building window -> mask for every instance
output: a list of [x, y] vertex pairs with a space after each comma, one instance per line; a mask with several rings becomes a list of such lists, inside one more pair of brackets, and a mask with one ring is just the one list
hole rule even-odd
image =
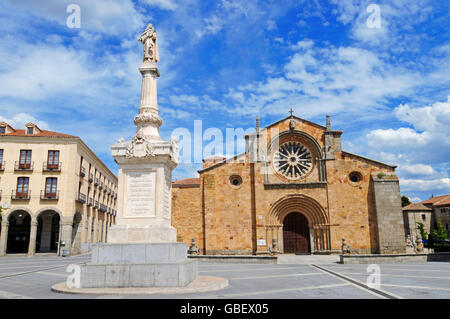
[[349, 174], [349, 178], [353, 183], [357, 183], [361, 181], [363, 179], [362, 175], [358, 172], [354, 171]]
[[18, 180], [17, 185], [17, 189], [16, 191], [17, 197], [23, 197], [23, 196], [28, 194], [29, 186], [29, 178], [27, 177], [19, 177]]
[[31, 161], [32, 151], [30, 150], [21, 150], [20, 152], [19, 167], [29, 169], [31, 166]]
[[6, 134], [6, 127], [2, 126], [1, 128], [0, 126], [0, 134]]
[[422, 220], [425, 221], [426, 219], [426, 215], [424, 214], [422, 214]]
[[446, 210], [446, 208], [441, 208], [440, 210], [441, 214], [445, 214]]
[[0, 149], [0, 168], [3, 163], [3, 154], [4, 150], [2, 149]]
[[48, 167], [52, 168], [57, 168], [59, 164], [59, 151], [48, 151]]
[[230, 176], [229, 180], [232, 186], [237, 187], [241, 185], [243, 181], [242, 182], [242, 178], [238, 175], [234, 175]]
[[45, 192], [46, 196], [49, 196], [56, 195], [57, 189], [57, 178], [53, 178], [54, 177], [50, 178], [46, 178], [46, 183]]
[[30, 126], [31, 127], [27, 127], [27, 134], [33, 134], [33, 130], [34, 128]]

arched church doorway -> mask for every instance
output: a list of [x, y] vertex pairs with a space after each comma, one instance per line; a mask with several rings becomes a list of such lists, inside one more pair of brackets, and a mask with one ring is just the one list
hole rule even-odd
[[314, 199], [308, 196], [301, 194], [289, 194], [272, 203], [267, 222], [271, 227], [271, 238], [281, 245], [280, 249], [285, 253], [306, 253], [329, 252], [331, 247], [330, 240], [330, 228], [328, 215], [322, 205]]
[[56, 253], [58, 248], [60, 225], [60, 217], [58, 213], [52, 210], [46, 210], [39, 215], [37, 219], [38, 223], [37, 229], [36, 244], [36, 252], [43, 253], [54, 252]]
[[283, 241], [284, 253], [304, 254], [311, 252], [310, 238], [308, 222], [307, 218], [303, 214], [295, 212], [291, 212], [284, 218], [283, 225]]
[[30, 237], [31, 221], [31, 216], [25, 211], [20, 210], [11, 213], [8, 219], [9, 223], [8, 235], [7, 244], [7, 254], [20, 253], [28, 253], [28, 249]]

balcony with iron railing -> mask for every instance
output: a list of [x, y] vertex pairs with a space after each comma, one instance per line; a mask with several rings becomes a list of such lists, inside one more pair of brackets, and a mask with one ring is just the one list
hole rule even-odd
[[94, 181], [94, 177], [92, 173], [89, 175], [89, 180], [88, 178], [89, 183], [92, 183]]
[[83, 204], [86, 203], [86, 195], [82, 193], [78, 192], [77, 194], [76, 192], [76, 196], [75, 200], [78, 202]]
[[86, 175], [86, 169], [83, 167], [81, 167], [80, 172], [80, 177], [85, 177]]
[[31, 197], [31, 190], [30, 190], [27, 192], [20, 192], [16, 190], [12, 190], [11, 195], [11, 200], [29, 200]]
[[99, 189], [102, 190], [103, 188], [103, 182], [100, 182]]
[[98, 209], [102, 212], [106, 212], [107, 210], [107, 206], [103, 204], [100, 204], [100, 209]]
[[19, 162], [21, 161], [16, 161], [15, 164], [15, 168], [14, 166], [15, 171], [33, 171], [34, 166], [34, 162], [24, 163]]
[[45, 162], [43, 164], [43, 172], [60, 172], [61, 170], [62, 163], [61, 162], [57, 163], [53, 163]]
[[96, 177], [94, 185], [97, 186], [99, 185], [99, 179], [97, 178]]
[[43, 200], [58, 200], [59, 198], [59, 191], [53, 192], [46, 192], [45, 190], [41, 190], [40, 199]]
[[94, 198], [89, 198], [88, 202], [88, 206], [91, 207], [92, 207], [94, 202], [93, 199]]
[[107, 193], [108, 191], [108, 186], [105, 185], [104, 192]]
[[99, 203], [96, 199], [94, 206], [95, 209], [98, 209], [99, 207]]

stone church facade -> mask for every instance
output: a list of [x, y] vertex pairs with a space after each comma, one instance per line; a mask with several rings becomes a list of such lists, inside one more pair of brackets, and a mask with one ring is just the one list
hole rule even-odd
[[258, 120], [255, 134], [246, 135], [246, 152], [231, 158], [216, 158], [204, 159], [203, 169], [199, 171], [200, 177], [173, 182], [172, 207], [172, 223], [178, 232], [178, 240], [190, 244], [193, 238], [203, 254], [249, 254], [294, 253], [340, 253], [343, 237], [355, 253], [405, 253], [405, 237], [400, 197], [399, 182], [393, 166], [343, 151], [341, 145], [342, 131], [332, 130], [329, 118], [325, 127], [292, 115], [260, 130]]

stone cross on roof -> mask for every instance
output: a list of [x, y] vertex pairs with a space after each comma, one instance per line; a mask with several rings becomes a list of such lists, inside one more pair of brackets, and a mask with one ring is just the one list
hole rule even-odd
[[292, 108], [291, 108], [289, 112], [292, 118], [294, 111]]

